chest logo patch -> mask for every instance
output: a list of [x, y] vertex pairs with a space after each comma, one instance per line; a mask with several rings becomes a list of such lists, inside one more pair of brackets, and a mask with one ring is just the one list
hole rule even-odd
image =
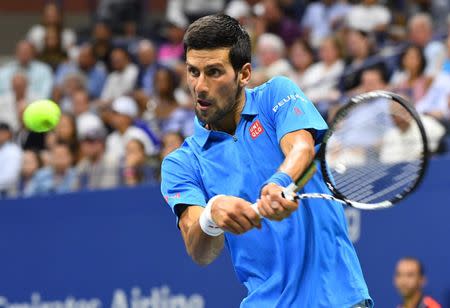
[[251, 126], [249, 130], [250, 131], [250, 135], [252, 139], [255, 139], [264, 132], [264, 129], [259, 120], [256, 120]]

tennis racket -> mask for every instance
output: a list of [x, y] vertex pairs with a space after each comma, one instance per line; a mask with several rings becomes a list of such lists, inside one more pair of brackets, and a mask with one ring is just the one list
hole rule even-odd
[[[313, 160], [300, 179], [284, 189], [282, 196], [292, 201], [304, 199], [317, 198], [333, 200], [358, 209], [371, 210], [391, 207], [415, 190], [422, 180], [427, 168], [429, 155], [426, 134], [419, 116], [412, 105], [399, 95], [384, 91], [374, 91], [352, 97], [337, 113], [324, 136], [322, 143]], [[332, 194], [314, 193], [297, 193], [314, 174], [320, 168], [325, 182]], [[255, 202], [252, 207], [259, 213]]]

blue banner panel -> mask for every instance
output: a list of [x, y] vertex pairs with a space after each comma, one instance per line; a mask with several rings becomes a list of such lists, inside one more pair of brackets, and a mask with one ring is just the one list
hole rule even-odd
[[401, 257], [408, 256], [416, 257], [423, 261], [428, 282], [425, 288], [426, 293], [438, 300], [445, 307], [450, 307], [450, 166], [450, 160], [441, 158], [432, 161], [428, 172], [423, 183], [418, 190], [394, 208], [377, 211], [361, 211], [359, 237], [355, 244], [370, 292], [375, 301], [376, 307], [394, 307], [401, 302], [393, 284], [393, 279], [396, 263]]
[[35, 198], [0, 202], [0, 307], [62, 307], [113, 307], [117, 308], [134, 307], [191, 307], [238, 307], [241, 300], [245, 295], [245, 289], [239, 284], [226, 253], [208, 267], [196, 266], [186, 253], [182, 239], [172, 214], [162, 198], [157, 187], [139, 187], [141, 188], [64, 195], [46, 198]]
[[[195, 265], [187, 254], [173, 215], [160, 195], [158, 187], [138, 187], [136, 188], [25, 199], [0, 201], [0, 308], [63, 308], [88, 308], [111, 307], [115, 308], [238, 307], [246, 291], [237, 280], [226, 252], [210, 266], [202, 267]], [[395, 307], [400, 300], [393, 285], [393, 275], [396, 261], [403, 256], [418, 256], [425, 265], [428, 281], [426, 292], [436, 298], [445, 307], [450, 307], [450, 195], [450, 159], [433, 160], [424, 182], [417, 191], [396, 207], [386, 210], [363, 212], [353, 209], [347, 209], [350, 234], [355, 243], [370, 291], [378, 308]]]

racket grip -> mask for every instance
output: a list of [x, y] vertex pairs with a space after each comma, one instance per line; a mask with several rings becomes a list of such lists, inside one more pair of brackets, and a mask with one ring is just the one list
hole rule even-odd
[[287, 187], [283, 189], [282, 193], [282, 197], [290, 201], [294, 201], [296, 200], [295, 196], [295, 192], [297, 188], [298, 187], [294, 184], [296, 183], [291, 183], [291, 184], [287, 186]]
[[257, 204], [258, 203], [253, 203], [252, 205], [251, 203], [251, 208], [255, 211], [260, 218], [262, 218], [262, 216], [259, 211]]

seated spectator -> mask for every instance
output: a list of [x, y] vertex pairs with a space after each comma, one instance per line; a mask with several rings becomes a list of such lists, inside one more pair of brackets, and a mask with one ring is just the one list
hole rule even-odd
[[117, 186], [119, 182], [118, 173], [118, 160], [113, 157], [105, 155], [106, 128], [100, 118], [95, 115], [87, 113], [80, 116], [77, 120], [77, 128], [80, 145], [80, 153], [81, 159], [76, 166], [77, 178], [77, 190], [103, 189], [110, 188]]
[[147, 99], [154, 94], [153, 83], [154, 85], [154, 76], [158, 67], [158, 64], [156, 60], [156, 48], [152, 42], [148, 40], [140, 40], [138, 47], [138, 56], [139, 72], [137, 80], [137, 90], [142, 91], [147, 97]]
[[[391, 105], [391, 115], [394, 125], [383, 137], [380, 152], [380, 161], [388, 163], [394, 163], [413, 160], [419, 160], [422, 153], [422, 143], [415, 143], [411, 141], [420, 140], [420, 133], [419, 128], [412, 118], [410, 114], [406, 112], [403, 108], [397, 105]], [[445, 127], [432, 117], [425, 115], [420, 115], [420, 118], [425, 130], [427, 137], [429, 152], [435, 153], [441, 143], [442, 139], [445, 134]]]
[[167, 24], [165, 30], [165, 35], [166, 41], [161, 44], [158, 51], [158, 62], [163, 65], [170, 67], [174, 67], [174, 65], [183, 60], [184, 51], [183, 39], [185, 31], [188, 25], [187, 21], [178, 19], [168, 19]]
[[302, 29], [311, 45], [315, 48], [318, 48], [323, 39], [333, 34], [342, 24], [351, 7], [346, 1], [334, 0], [321, 0], [316, 2], [311, 2], [307, 5], [305, 13], [302, 18]]
[[58, 101], [62, 111], [68, 113], [73, 113], [73, 101], [72, 103], [73, 94], [77, 91], [82, 90], [86, 88], [86, 81], [83, 75], [77, 72], [73, 72], [75, 73], [70, 73], [66, 75], [60, 88], [54, 88], [53, 97], [54, 101]]
[[441, 68], [445, 58], [445, 47], [443, 43], [433, 39], [433, 24], [430, 16], [425, 13], [419, 13], [410, 18], [408, 22], [408, 31], [409, 41], [414, 44], [423, 48], [426, 61], [425, 75], [433, 77], [437, 75]]
[[43, 167], [43, 163], [41, 159], [38, 151], [34, 150], [25, 150], [23, 153], [23, 157], [21, 171], [19, 179], [14, 192], [14, 196], [23, 196], [29, 194], [30, 183], [33, 182], [37, 172]]
[[434, 308], [441, 308], [441, 305], [432, 298], [424, 294], [423, 289], [426, 283], [426, 279], [424, 267], [418, 259], [413, 257], [406, 257], [399, 260], [397, 263], [394, 276], [394, 284], [402, 298], [402, 303], [399, 308], [415, 307]]
[[19, 71], [14, 74], [11, 83], [11, 90], [0, 96], [0, 122], [5, 122], [9, 124], [14, 132], [17, 133], [21, 127], [21, 121], [20, 117], [23, 111], [27, 105], [37, 99], [37, 95], [34, 94], [29, 91], [27, 76]]
[[354, 5], [349, 11], [346, 16], [346, 23], [350, 28], [355, 29], [366, 32], [375, 32], [382, 33], [386, 31], [389, 24], [391, 20], [391, 14], [387, 7], [382, 4], [379, 4], [380, 0], [362, 0], [360, 4]]
[[101, 94], [101, 100], [105, 102], [110, 102], [115, 99], [121, 96], [130, 94], [134, 88], [137, 80], [138, 74], [138, 69], [136, 65], [131, 62], [128, 53], [123, 49], [119, 48], [115, 48], [112, 52], [111, 57], [111, 65], [113, 70], [108, 76]]
[[280, 37], [274, 34], [268, 33], [264, 33], [258, 39], [256, 49], [258, 64], [257, 68], [254, 71], [251, 81], [251, 86], [257, 86], [276, 76], [280, 75], [289, 76], [292, 72], [292, 68], [291, 66], [285, 57], [286, 49], [284, 44]]
[[426, 60], [422, 50], [420, 47], [412, 45], [404, 51], [400, 59], [399, 71], [394, 72], [390, 82], [394, 92], [398, 93], [410, 98], [415, 105], [425, 94], [431, 82], [430, 78], [424, 75], [424, 71], [426, 66]]
[[27, 75], [29, 83], [29, 88], [31, 92], [36, 94], [40, 98], [49, 98], [50, 96], [53, 84], [53, 76], [51, 68], [46, 64], [36, 60], [33, 47], [29, 42], [22, 40], [16, 44], [15, 60], [7, 63], [0, 68], [0, 94], [3, 94], [9, 90], [11, 86], [11, 81], [15, 73], [22, 71]]
[[301, 31], [297, 22], [288, 17], [283, 10], [281, 1], [275, 0], [263, 0], [258, 4], [256, 11], [257, 17], [255, 21], [255, 34], [257, 38], [265, 33], [270, 33], [280, 37], [286, 46], [290, 47], [294, 40], [301, 36]]
[[77, 137], [76, 124], [74, 116], [68, 113], [63, 113], [58, 124], [54, 130], [47, 133], [45, 137], [46, 141], [46, 150], [41, 151], [41, 157], [43, 161], [45, 166], [50, 165], [51, 154], [52, 148], [58, 143], [63, 143], [69, 146], [70, 150], [72, 154], [72, 162], [76, 162], [78, 158], [79, 145]]
[[439, 121], [443, 123], [448, 123], [450, 120], [450, 105], [449, 107], [450, 89], [449, 85], [450, 83], [450, 74], [443, 71], [437, 75], [434, 79], [425, 95], [416, 104], [416, 108], [419, 113], [430, 115]]
[[361, 31], [352, 29], [347, 32], [345, 39], [345, 45], [347, 49], [345, 53], [348, 57], [346, 61], [345, 68], [341, 77], [339, 89], [343, 92], [348, 91], [356, 87], [360, 82], [362, 72], [366, 69], [377, 66], [384, 67], [384, 59], [374, 55], [374, 48], [373, 43], [368, 33]]
[[162, 67], [156, 71], [154, 86], [155, 90], [155, 96], [151, 100], [151, 112], [157, 122], [158, 127], [161, 134], [173, 131], [179, 131], [185, 136], [189, 136], [193, 134], [194, 127], [193, 126], [194, 112], [190, 109], [184, 108], [179, 105], [175, 97], [175, 89], [177, 88], [178, 82], [175, 74], [172, 70]]
[[105, 22], [99, 21], [95, 23], [95, 24], [92, 30], [92, 37], [91, 42], [94, 54], [97, 61], [99, 61], [109, 69], [107, 70], [111, 70], [111, 55], [113, 47], [112, 36], [112, 31], [110, 26]]
[[337, 88], [340, 77], [344, 69], [344, 62], [342, 58], [342, 50], [337, 39], [333, 37], [330, 37], [323, 40], [320, 47], [319, 54], [319, 62], [313, 64], [305, 71], [302, 89], [305, 94], [317, 107], [322, 114], [326, 115], [329, 105], [337, 100], [340, 95]]
[[16, 144], [12, 142], [12, 130], [10, 126], [6, 123], [1, 122], [0, 125], [0, 160], [1, 164], [0, 181], [0, 199], [6, 197], [14, 188], [19, 178], [22, 161], [22, 151], [20, 147]]
[[71, 47], [75, 45], [77, 39], [76, 34], [72, 29], [63, 27], [63, 21], [62, 12], [54, 2], [49, 2], [44, 6], [41, 24], [38, 24], [31, 27], [27, 34], [27, 40], [31, 42], [39, 53], [44, 49], [46, 32], [46, 27], [56, 27], [61, 33], [61, 39], [63, 50], [67, 52], [69, 51]]
[[79, 89], [79, 90], [74, 91], [71, 98], [72, 104], [72, 114], [77, 118], [81, 116], [82, 115], [87, 114], [91, 112], [91, 110], [88, 92], [87, 91], [83, 89]]
[[125, 155], [120, 172], [121, 181], [122, 185], [133, 186], [143, 183], [156, 183], [157, 179], [155, 167], [150, 161], [146, 151], [146, 145], [148, 137], [144, 134], [133, 134], [128, 137], [125, 148]]
[[55, 90], [61, 93], [65, 81], [68, 75], [75, 74], [81, 74], [85, 82], [90, 98], [95, 99], [99, 97], [103, 88], [107, 75], [106, 67], [101, 62], [96, 60], [92, 45], [86, 43], [80, 47], [76, 62], [69, 62], [61, 64], [56, 71], [55, 80]]
[[183, 144], [184, 140], [184, 138], [182, 134], [178, 132], [169, 132], [165, 134], [164, 134], [162, 138], [162, 144], [160, 154], [160, 159], [162, 162], [164, 158]]
[[[147, 133], [142, 129], [133, 125], [138, 116], [138, 107], [135, 101], [129, 97], [119, 97], [112, 102], [111, 109], [111, 113], [109, 116], [109, 123], [115, 130], [106, 138], [106, 154], [118, 160], [124, 157], [126, 141], [128, 135], [136, 133], [138, 134]], [[158, 152], [155, 144], [149, 137], [148, 155], [154, 155]]]
[[51, 67], [53, 71], [56, 71], [57, 67], [62, 63], [67, 60], [68, 57], [66, 51], [62, 48], [61, 35], [60, 31], [58, 28], [50, 26], [46, 28], [45, 36], [44, 47], [37, 57], [38, 60], [43, 62], [47, 64]]
[[25, 192], [25, 196], [29, 196], [53, 194], [67, 193], [73, 191], [74, 191], [76, 182], [76, 174], [75, 170], [72, 166], [73, 159], [73, 155], [68, 144], [61, 142], [57, 142], [52, 148], [50, 152], [50, 165], [39, 170], [30, 182], [29, 185], [29, 189]]
[[289, 54], [288, 59], [292, 66], [292, 70], [290, 75], [287, 77], [291, 78], [302, 90], [304, 84], [306, 81], [304, 77], [307, 70], [311, 65], [315, 62], [314, 51], [310, 45], [305, 41], [301, 39], [296, 39], [289, 50]]

